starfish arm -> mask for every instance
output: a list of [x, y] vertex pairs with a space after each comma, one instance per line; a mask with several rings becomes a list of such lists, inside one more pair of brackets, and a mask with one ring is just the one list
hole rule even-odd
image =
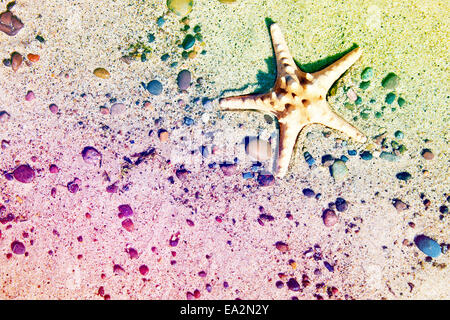
[[265, 94], [252, 94], [248, 95], [238, 96], [223, 98], [219, 100], [219, 104], [222, 110], [254, 110], [266, 113], [273, 113], [273, 110], [270, 104], [271, 97], [269, 92]]
[[296, 76], [296, 72], [298, 68], [294, 61], [286, 43], [285, 39], [280, 28], [277, 24], [271, 24], [270, 28], [273, 48], [277, 65], [277, 73], [278, 77]]
[[343, 132], [351, 138], [358, 142], [363, 143], [367, 141], [367, 137], [359, 130], [344, 119], [331, 110], [326, 101], [322, 101], [320, 108], [321, 112], [316, 112], [315, 116], [311, 118], [311, 123], [318, 123], [330, 128]]
[[279, 122], [279, 147], [277, 163], [277, 168], [276, 172], [277, 176], [281, 178], [285, 176], [287, 172], [297, 138], [300, 132], [306, 124], [289, 122]]
[[329, 90], [333, 84], [333, 83], [337, 81], [342, 74], [354, 63], [358, 60], [362, 53], [362, 49], [356, 48], [337, 61], [332, 64], [326, 68], [317, 72], [312, 74], [314, 78], [313, 82], [325, 95]]

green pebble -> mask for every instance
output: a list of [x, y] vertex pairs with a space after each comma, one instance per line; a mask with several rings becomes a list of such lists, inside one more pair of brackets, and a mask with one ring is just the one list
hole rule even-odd
[[382, 114], [382, 113], [378, 111], [376, 112], [375, 113], [375, 117], [377, 118], [381, 118]]
[[200, 25], [196, 25], [193, 30], [195, 33], [198, 33], [202, 30], [201, 29]]
[[345, 102], [344, 105], [345, 108], [352, 111], [354, 110], [354, 105], [348, 102]]
[[348, 169], [344, 161], [340, 160], [335, 160], [335, 161], [331, 167], [330, 168], [330, 172], [335, 181], [340, 181], [344, 179], [348, 174]]
[[396, 74], [391, 72], [382, 80], [382, 86], [387, 89], [394, 89], [398, 86], [399, 78]]
[[366, 90], [370, 85], [370, 81], [365, 81], [361, 82], [359, 86], [361, 88], [359, 89]]
[[396, 96], [395, 94], [391, 92], [392, 93], [388, 93], [385, 98], [385, 102], [388, 104], [392, 104], [395, 100]]
[[185, 25], [182, 29], [182, 31], [187, 31], [191, 28], [190, 27], [189, 25]]
[[363, 120], [365, 120], [369, 119], [370, 115], [370, 109], [364, 109], [364, 110], [360, 112], [360, 115]]
[[392, 142], [391, 140], [391, 144], [392, 148], [397, 149], [395, 148], [399, 147], [399, 143], [397, 141], [393, 140]]
[[188, 58], [188, 54], [190, 54], [186, 51], [183, 51], [182, 54], [182, 58], [187, 59]]
[[355, 105], [360, 105], [362, 102], [362, 98], [358, 96], [356, 100], [355, 101]]
[[147, 61], [147, 57], [145, 53], [142, 53], [141, 56], [141, 62], [143, 62]]
[[401, 131], [399, 130], [395, 132], [394, 135], [397, 139], [403, 139], [404, 137], [404, 133]]
[[402, 155], [407, 149], [404, 145], [400, 145], [397, 149]]
[[372, 78], [374, 73], [373, 70], [373, 68], [369, 67], [368, 67], [364, 69], [361, 74], [361, 79], [364, 80], [368, 80]]
[[36, 40], [42, 43], [46, 42], [45, 41], [45, 40], [42, 36], [38, 35], [35, 37]]
[[161, 57], [162, 62], [163, 61], [167, 61], [170, 56], [170, 55], [166, 53], [167, 54], [163, 54]]
[[398, 105], [401, 107], [406, 103], [405, 99], [404, 99], [400, 97], [399, 97], [397, 101]]
[[195, 42], [195, 37], [190, 34], [188, 34], [183, 41], [182, 45], [183, 49], [187, 50], [193, 47]]
[[393, 106], [391, 109], [392, 112], [395, 112], [396, 110], [395, 106], [394, 108]]

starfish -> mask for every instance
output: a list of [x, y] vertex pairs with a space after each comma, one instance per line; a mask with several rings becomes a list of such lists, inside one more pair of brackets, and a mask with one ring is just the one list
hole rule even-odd
[[277, 77], [273, 88], [268, 93], [229, 97], [220, 99], [219, 103], [222, 110], [254, 110], [274, 115], [278, 119], [279, 127], [279, 141], [278, 160], [276, 168], [276, 175], [281, 178], [287, 173], [289, 164], [297, 137], [304, 127], [310, 124], [317, 123], [343, 132], [358, 142], [364, 143], [367, 139], [365, 135], [352, 125], [332, 111], [326, 99], [327, 93], [333, 84], [360, 56], [362, 52], [360, 48], [356, 48], [337, 61], [325, 68], [312, 74], [304, 72], [297, 66], [288, 48], [280, 28], [277, 24], [272, 24], [270, 28], [272, 41], [277, 67]]

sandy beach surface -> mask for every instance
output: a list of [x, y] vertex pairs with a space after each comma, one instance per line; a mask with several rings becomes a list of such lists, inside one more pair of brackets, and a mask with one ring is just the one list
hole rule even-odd
[[[5, 299], [434, 299], [450, 299], [449, 248], [450, 233], [448, 212], [449, 200], [449, 4], [445, 1], [313, 1], [239, 0], [228, 4], [213, 0], [195, 0], [187, 21], [169, 10], [164, 0], [33, 1], [17, 0], [10, 10], [24, 25], [14, 37], [0, 31], [0, 64], [0, 194], [0, 298]], [[224, 112], [219, 109], [218, 98], [269, 89], [275, 78], [274, 60], [267, 19], [279, 23], [294, 58], [301, 68], [311, 73], [356, 44], [364, 50], [361, 58], [337, 81], [327, 97], [332, 109], [367, 135], [367, 144], [353, 142], [340, 132], [315, 124], [300, 133], [287, 175], [265, 185], [260, 177], [272, 175], [273, 157], [257, 163], [244, 151], [244, 137], [257, 136], [270, 142], [275, 154], [276, 120], [258, 112]], [[181, 70], [189, 70], [192, 83], [183, 91], [176, 80]], [[330, 173], [330, 166], [342, 158], [346, 168], [339, 180]], [[439, 251], [434, 258], [417, 240], [423, 234]], [[8, 65], [15, 52], [24, 60], [16, 72]], [[162, 86], [162, 93], [152, 95], [147, 84], [156, 79]], [[338, 219], [333, 226], [325, 226], [323, 216], [332, 210]], [[390, 87], [381, 84], [389, 73], [395, 73], [398, 84]], [[96, 68], [104, 68], [109, 74], [108, 79], [93, 75]], [[83, 158], [82, 150], [89, 146], [98, 151]], [[195, 44], [190, 49], [185, 36], [195, 36]], [[8, 1], [0, 1], [0, 12], [6, 12]], [[362, 72], [369, 67], [373, 75]]]

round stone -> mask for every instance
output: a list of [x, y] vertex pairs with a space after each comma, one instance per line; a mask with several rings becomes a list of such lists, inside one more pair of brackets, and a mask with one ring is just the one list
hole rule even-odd
[[177, 79], [177, 83], [180, 90], [184, 90], [188, 89], [191, 83], [191, 73], [187, 70], [182, 70], [178, 75]]
[[441, 253], [441, 248], [440, 246], [437, 242], [430, 238], [424, 235], [420, 235], [416, 237], [415, 237], [414, 241], [417, 247], [424, 253], [428, 256], [434, 258], [438, 257]]
[[311, 198], [315, 196], [315, 192], [312, 189], [308, 188], [304, 188], [306, 189], [302, 189], [304, 190], [302, 191], [305, 196], [309, 198]]
[[146, 88], [150, 93], [154, 95], [158, 95], [162, 93], [163, 88], [162, 84], [157, 80], [152, 80], [154, 81], [150, 81], [147, 85]]
[[13, 241], [11, 244], [11, 249], [14, 254], [20, 255], [25, 253], [25, 246], [22, 242], [18, 241]]
[[366, 81], [372, 78], [374, 73], [373, 68], [369, 67], [368, 67], [364, 69], [361, 74], [361, 79], [365, 81]]
[[193, 4], [193, 0], [167, 0], [167, 7], [173, 12], [178, 15], [183, 16], [187, 15], [192, 10]]
[[348, 204], [344, 198], [338, 197], [335, 202], [336, 208], [339, 212], [343, 212], [347, 210], [348, 208]]
[[21, 165], [14, 170], [13, 175], [16, 180], [22, 183], [30, 183], [34, 180], [35, 176], [35, 172], [34, 171], [30, 166], [26, 164], [27, 165]]
[[82, 151], [82, 157], [85, 162], [89, 164], [95, 164], [95, 165], [101, 161], [102, 157], [101, 153], [99, 152], [94, 148], [90, 146], [86, 146]]
[[412, 177], [410, 173], [405, 171], [406, 172], [401, 172], [396, 174], [397, 179], [404, 181], [408, 181]]
[[323, 221], [325, 225], [325, 226], [330, 227], [334, 226], [337, 223], [338, 219], [338, 218], [334, 210], [328, 209], [326, 209], [323, 213]]
[[398, 85], [399, 81], [399, 77], [394, 73], [390, 72], [382, 81], [382, 86], [387, 89], [395, 89]]
[[434, 159], [434, 155], [430, 149], [423, 149], [421, 154], [424, 159], [428, 160], [432, 160]]
[[126, 108], [125, 104], [121, 103], [116, 103], [112, 105], [110, 109], [110, 114], [113, 115], [113, 116], [122, 114], [126, 109]]
[[245, 150], [248, 155], [254, 159], [258, 161], [264, 161], [270, 159], [272, 155], [272, 150], [271, 145], [268, 141], [260, 139], [256, 137], [251, 137], [253, 138], [248, 138], [248, 141], [245, 147]]
[[107, 79], [110, 78], [110, 74], [106, 69], [102, 68], [96, 68], [93, 72], [94, 75], [98, 77], [103, 79]]
[[348, 169], [346, 166], [344, 161], [340, 160], [336, 160], [330, 168], [330, 172], [333, 177], [336, 181], [340, 181], [344, 179], [347, 175], [348, 173]]

